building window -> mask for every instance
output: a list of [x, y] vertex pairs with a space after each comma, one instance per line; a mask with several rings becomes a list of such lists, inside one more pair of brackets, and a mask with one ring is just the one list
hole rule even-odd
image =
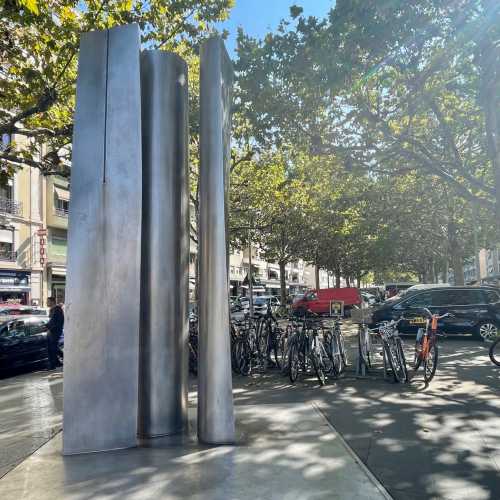
[[278, 280], [279, 278], [278, 272], [275, 270], [270, 269], [269, 271], [268, 269], [268, 279], [271, 280]]
[[0, 260], [5, 261], [15, 261], [14, 242], [14, 234], [12, 228], [0, 228]]
[[69, 190], [54, 186], [54, 205], [55, 215], [61, 217], [67, 217], [69, 209]]
[[0, 212], [17, 215], [22, 215], [22, 203], [14, 201], [13, 190], [13, 182], [10, 178], [5, 185], [0, 185]]
[[57, 236], [52, 235], [51, 240], [51, 254], [52, 254], [56, 257], [66, 257], [67, 253], [67, 240], [68, 239]]

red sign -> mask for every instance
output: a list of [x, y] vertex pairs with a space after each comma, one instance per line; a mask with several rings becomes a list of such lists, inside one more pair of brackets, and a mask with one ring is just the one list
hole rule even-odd
[[42, 268], [45, 264], [46, 260], [46, 241], [44, 237], [40, 235], [39, 240], [39, 244], [40, 248], [39, 253], [40, 265]]
[[47, 235], [47, 229], [42, 228], [37, 230], [37, 235], [41, 237]]

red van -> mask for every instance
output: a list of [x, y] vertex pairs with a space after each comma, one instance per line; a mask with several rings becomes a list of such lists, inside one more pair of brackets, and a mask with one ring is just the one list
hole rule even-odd
[[331, 288], [307, 291], [303, 298], [292, 304], [292, 309], [296, 314], [301, 315], [306, 311], [309, 310], [317, 314], [329, 314], [331, 301], [335, 302], [344, 301], [344, 312], [348, 314], [354, 305], [360, 306], [362, 302], [362, 298], [357, 288], [352, 287], [350, 288]]

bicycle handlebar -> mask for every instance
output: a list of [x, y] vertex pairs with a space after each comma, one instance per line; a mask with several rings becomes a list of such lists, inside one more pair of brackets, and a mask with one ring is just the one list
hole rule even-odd
[[429, 309], [424, 307], [424, 308], [421, 309], [427, 314], [428, 318], [431, 319], [435, 316], [438, 320], [441, 319], [448, 317], [453, 317], [455, 316], [451, 313], [445, 313], [442, 315], [433, 314]]

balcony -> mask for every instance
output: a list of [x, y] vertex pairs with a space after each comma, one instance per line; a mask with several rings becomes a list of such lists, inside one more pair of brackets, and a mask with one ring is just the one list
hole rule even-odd
[[0, 249], [0, 261], [7, 262], [15, 262], [17, 258], [17, 252], [9, 250], [4, 249]]
[[69, 211], [66, 209], [59, 208], [55, 208], [54, 211], [54, 215], [58, 217], [60, 217], [67, 218], [68, 216]]
[[0, 213], [4, 213], [15, 215], [22, 215], [22, 202], [15, 201], [9, 198], [0, 198]]

